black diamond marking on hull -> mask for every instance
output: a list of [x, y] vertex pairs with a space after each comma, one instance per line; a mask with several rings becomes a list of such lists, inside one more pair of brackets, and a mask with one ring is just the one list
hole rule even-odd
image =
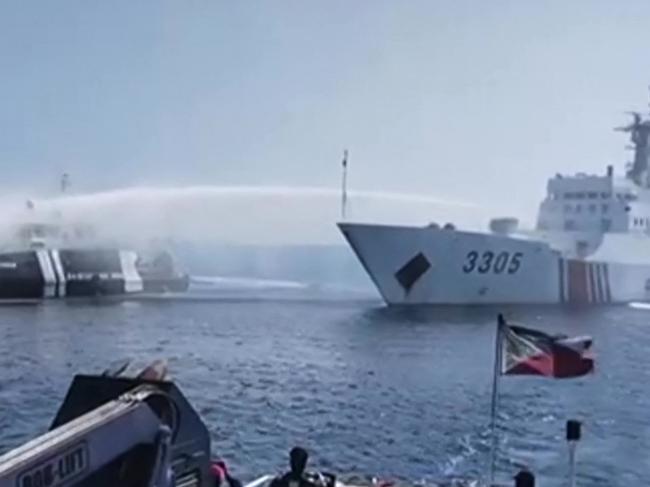
[[397, 280], [407, 293], [410, 291], [413, 286], [420, 278], [431, 266], [430, 262], [427, 259], [422, 253], [418, 253], [403, 266], [394, 274]]

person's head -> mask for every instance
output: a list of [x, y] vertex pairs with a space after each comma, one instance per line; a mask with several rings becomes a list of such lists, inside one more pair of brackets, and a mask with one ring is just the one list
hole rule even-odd
[[290, 453], [290, 461], [291, 469], [292, 473], [297, 474], [302, 474], [305, 470], [308, 458], [308, 452], [302, 448], [298, 447], [294, 447]]
[[222, 470], [225, 477], [228, 477], [229, 475], [228, 467], [227, 467], [226, 463], [222, 460], [218, 460], [214, 461], [215, 466], [216, 465]]
[[226, 473], [222, 467], [216, 462], [211, 462], [210, 467], [210, 472], [214, 480], [214, 486], [221, 487], [226, 479]]

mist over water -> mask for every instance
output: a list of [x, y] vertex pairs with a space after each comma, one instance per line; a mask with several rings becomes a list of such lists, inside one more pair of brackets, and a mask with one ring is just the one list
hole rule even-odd
[[[313, 187], [243, 186], [191, 186], [187, 187], [134, 187], [94, 193], [67, 195], [45, 198], [31, 198], [26, 195], [5, 196], [0, 202], [3, 217], [0, 221], [0, 236], [7, 237], [15, 225], [28, 221], [37, 221], [92, 225], [99, 238], [138, 246], [158, 239], [197, 243], [217, 243], [239, 245], [318, 245], [345, 244], [334, 224], [341, 219], [341, 194], [338, 188]], [[453, 222], [459, 228], [484, 229], [492, 213], [484, 207], [427, 196], [375, 191], [348, 191], [347, 221], [413, 225]], [[35, 207], [29, 210], [26, 205], [29, 199]]]

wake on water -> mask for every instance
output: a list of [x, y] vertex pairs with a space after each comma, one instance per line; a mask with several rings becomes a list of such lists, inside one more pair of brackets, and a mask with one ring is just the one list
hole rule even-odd
[[211, 276], [205, 276], [191, 275], [191, 283], [197, 287], [201, 287], [219, 289], [244, 289], [248, 290], [261, 289], [307, 289], [309, 284], [301, 282], [285, 280], [266, 279], [239, 277]]

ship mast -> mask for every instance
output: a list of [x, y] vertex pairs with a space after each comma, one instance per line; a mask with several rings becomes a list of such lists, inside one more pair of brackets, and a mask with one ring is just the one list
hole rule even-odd
[[60, 184], [61, 193], [65, 193], [69, 186], [69, 176], [67, 173], [63, 173], [61, 177]]
[[630, 139], [634, 153], [634, 158], [629, 169], [626, 171], [626, 177], [642, 187], [650, 188], [650, 120], [642, 117], [641, 113], [637, 112], [628, 112], [633, 116], [633, 121], [627, 126], [615, 128], [616, 130], [630, 133]]

